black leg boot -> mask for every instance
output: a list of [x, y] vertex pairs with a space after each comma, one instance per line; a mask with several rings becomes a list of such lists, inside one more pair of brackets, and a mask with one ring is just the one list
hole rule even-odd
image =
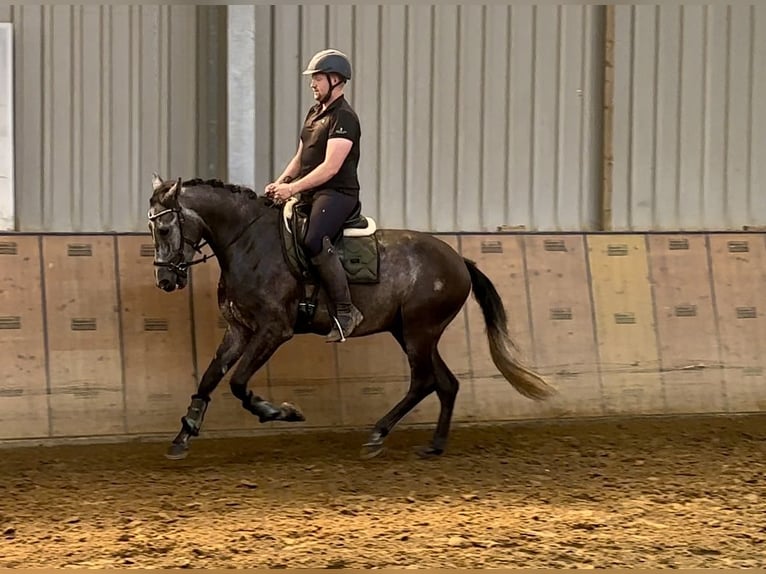
[[334, 313], [331, 307], [330, 312], [335, 324], [325, 340], [329, 342], [343, 342], [363, 320], [363, 314], [352, 304], [345, 270], [342, 265], [329, 239], [324, 237], [322, 251], [310, 260], [316, 268], [322, 283], [334, 308]]

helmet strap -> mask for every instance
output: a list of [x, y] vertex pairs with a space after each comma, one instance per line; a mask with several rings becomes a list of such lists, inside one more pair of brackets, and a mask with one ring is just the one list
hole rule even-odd
[[344, 83], [343, 79], [333, 84], [331, 78], [330, 73], [324, 73], [328, 83], [329, 87], [327, 94], [320, 100], [320, 104], [326, 104], [333, 92], [336, 87]]

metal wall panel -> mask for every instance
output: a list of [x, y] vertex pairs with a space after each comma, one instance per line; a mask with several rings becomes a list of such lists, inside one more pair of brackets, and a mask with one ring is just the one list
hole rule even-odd
[[156, 170], [167, 176], [196, 176], [197, 14], [195, 6], [54, 6], [14, 5], [0, 14], [14, 23], [16, 50], [16, 127], [17, 145], [16, 186], [18, 227], [24, 231], [123, 231], [144, 230], [151, 173]]
[[762, 104], [766, 99], [766, 6], [615, 6], [614, 183], [612, 204], [615, 230], [673, 229], [735, 229], [766, 225], [766, 142], [766, 109]]
[[429, 231], [494, 231], [500, 226], [523, 226], [528, 229], [593, 229], [598, 219], [598, 197], [600, 182], [602, 8], [591, 6], [358, 6], [229, 6], [229, 179], [260, 189], [280, 173], [295, 152], [302, 120], [312, 102], [306, 80], [299, 74], [313, 53], [331, 45], [350, 55], [356, 72], [346, 94], [362, 120], [362, 154], [360, 172], [364, 210], [386, 227], [406, 227]]

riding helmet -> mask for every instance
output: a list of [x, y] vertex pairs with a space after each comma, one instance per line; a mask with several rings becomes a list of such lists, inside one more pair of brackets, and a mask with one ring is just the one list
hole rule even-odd
[[327, 49], [316, 53], [311, 59], [307, 67], [303, 72], [303, 75], [310, 75], [316, 73], [335, 73], [341, 76], [347, 81], [351, 79], [352, 73], [352, 69], [350, 61], [348, 57], [340, 51], [333, 49]]

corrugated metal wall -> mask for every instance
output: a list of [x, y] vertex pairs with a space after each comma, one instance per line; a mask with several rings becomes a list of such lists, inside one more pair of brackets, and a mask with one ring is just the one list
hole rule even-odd
[[[603, 6], [229, 6], [228, 24], [221, 18], [227, 7], [207, 7], [218, 16], [203, 17], [205, 6], [0, 6], [0, 19], [14, 24], [17, 221], [23, 231], [144, 231], [147, 177], [154, 169], [169, 175], [215, 175], [262, 187], [294, 153], [300, 121], [312, 101], [300, 71], [312, 53], [330, 44], [350, 53], [358, 71], [348, 93], [363, 120], [364, 148], [361, 171], [366, 211], [386, 226], [402, 226], [433, 231], [494, 231], [499, 225], [548, 230], [587, 230], [596, 228], [600, 220]], [[766, 137], [766, 6], [615, 6], [615, 31], [612, 174], [609, 201], [613, 229], [729, 229], [766, 225]], [[222, 42], [227, 24], [230, 70], [210, 39]], [[228, 73], [230, 115], [222, 107]]]
[[681, 6], [615, 6], [614, 182], [612, 207], [615, 229], [735, 229], [766, 224], [766, 6], [687, 5]]
[[146, 231], [146, 213], [151, 173], [156, 169], [169, 176], [196, 174], [197, 92], [197, 14], [195, 6], [14, 6], [0, 8], [0, 19], [14, 23], [16, 56], [16, 93], [17, 213], [20, 231]]
[[360, 171], [364, 212], [377, 217], [380, 225], [435, 231], [494, 231], [500, 226], [523, 226], [529, 229], [593, 229], [598, 219], [598, 191], [600, 183], [602, 8], [589, 6], [229, 6], [229, 178], [260, 189], [281, 171], [295, 152], [301, 121], [312, 102], [306, 79], [299, 74], [313, 53], [330, 45], [350, 55], [356, 71], [347, 93], [362, 120], [363, 150]]

